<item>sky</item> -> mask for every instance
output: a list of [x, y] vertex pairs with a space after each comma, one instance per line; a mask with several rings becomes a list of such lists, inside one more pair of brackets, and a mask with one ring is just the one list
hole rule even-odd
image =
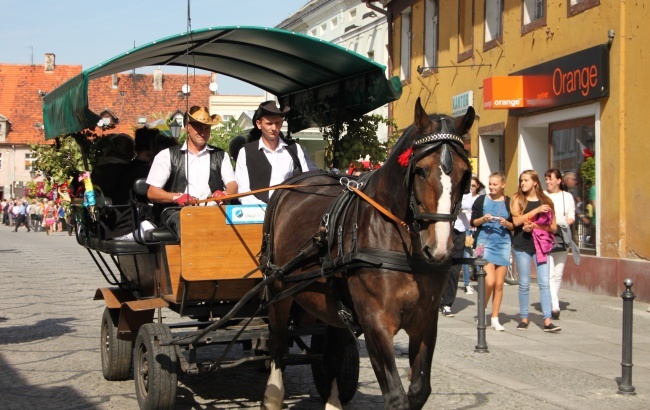
[[[0, 26], [0, 63], [11, 64], [44, 64], [44, 53], [55, 53], [57, 65], [81, 65], [85, 70], [133, 48], [166, 37], [187, 31], [187, 0], [110, 0], [106, 1], [88, 0], [0, 0], [0, 8], [2, 19]], [[190, 0], [191, 30], [210, 27], [238, 25], [273, 27], [305, 5], [310, 0]], [[261, 90], [240, 81], [224, 76], [218, 76], [219, 94], [262, 94]], [[163, 67], [163, 73], [185, 73], [183, 68]], [[150, 73], [153, 69], [138, 69], [139, 73]]]

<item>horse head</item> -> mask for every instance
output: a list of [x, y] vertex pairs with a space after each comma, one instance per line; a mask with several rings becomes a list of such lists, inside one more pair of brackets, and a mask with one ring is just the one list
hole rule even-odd
[[471, 177], [470, 165], [461, 136], [467, 133], [472, 126], [475, 116], [474, 108], [470, 107], [465, 115], [457, 120], [445, 115], [428, 115], [422, 107], [418, 98], [415, 109], [415, 119], [412, 130], [405, 131], [403, 144], [399, 144], [398, 162], [402, 167], [406, 167], [404, 178], [408, 198], [413, 230], [419, 237], [422, 253], [431, 262], [440, 262], [446, 260], [451, 254], [453, 247], [451, 233], [452, 225], [458, 214], [463, 194], [468, 192]]

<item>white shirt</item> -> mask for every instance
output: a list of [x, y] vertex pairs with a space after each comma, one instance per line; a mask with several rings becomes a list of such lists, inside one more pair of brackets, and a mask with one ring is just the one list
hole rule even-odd
[[[188, 179], [188, 183], [185, 192], [199, 199], [205, 199], [210, 197], [213, 193], [209, 187], [210, 161], [210, 156], [209, 151], [214, 149], [206, 145], [199, 153], [195, 154], [187, 150], [187, 141], [181, 147], [182, 155], [187, 151], [187, 158], [186, 171]], [[150, 185], [161, 188], [166, 184], [171, 174], [171, 167], [170, 152], [168, 148], [158, 153], [154, 159], [146, 181]], [[225, 154], [221, 164], [221, 176], [224, 186], [230, 182], [235, 181], [235, 176], [228, 153]], [[207, 204], [216, 206], [216, 202]]]
[[456, 220], [454, 223], [454, 229], [460, 232], [464, 232], [468, 230], [472, 230], [470, 223], [472, 208], [473, 204], [478, 197], [478, 195], [474, 197], [471, 192], [463, 195], [461, 205], [461, 211], [458, 215]]
[[[258, 143], [258, 148], [263, 151], [272, 168], [271, 177], [269, 186], [280, 184], [288, 178], [292, 176], [293, 166], [293, 161], [291, 156], [286, 147], [288, 146], [284, 141], [280, 140], [278, 147], [274, 151], [265, 146], [261, 137]], [[238, 193], [243, 193], [251, 191], [246, 159], [245, 148], [241, 148], [237, 158], [235, 173], [236, 180], [238, 184]], [[264, 202], [252, 195], [240, 197], [241, 204], [263, 204]], [[300, 146], [296, 143], [298, 158], [303, 171], [307, 171], [308, 169], [303, 151]], [[273, 193], [275, 191], [269, 191], [269, 198]]]
[[550, 197], [553, 202], [554, 206], [556, 219], [556, 223], [561, 226], [569, 226], [567, 220], [571, 219], [575, 220], [575, 204], [573, 196], [568, 192], [564, 191], [560, 191], [555, 193], [549, 193], [548, 191], [544, 191], [545, 194]]

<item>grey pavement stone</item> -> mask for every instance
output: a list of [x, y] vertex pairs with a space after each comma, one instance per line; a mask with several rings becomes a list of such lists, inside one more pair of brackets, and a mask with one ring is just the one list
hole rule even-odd
[[[488, 353], [474, 353], [477, 333], [474, 323], [476, 315], [476, 295], [465, 295], [461, 290], [453, 307], [456, 318], [439, 318], [439, 331], [432, 372], [432, 393], [425, 409], [599, 409], [650, 408], [650, 316], [647, 304], [635, 303], [634, 320], [633, 384], [638, 394], [634, 396], [617, 395], [616, 379], [620, 374], [622, 299], [567, 291], [561, 291], [563, 311], [559, 323], [564, 329], [558, 334], [543, 333], [537, 287], [531, 288], [531, 326], [524, 332], [514, 330], [518, 322], [517, 286], [506, 286], [501, 317], [506, 332], [487, 331]], [[110, 382], [103, 379], [101, 371], [99, 339], [103, 302], [92, 300], [96, 289], [107, 284], [84, 249], [63, 232], [48, 236], [43, 233], [12, 232], [8, 227], [0, 226], [0, 369], [0, 395], [3, 409], [136, 409], [137, 405], [133, 380]], [[238, 409], [259, 407], [267, 377], [264, 369], [229, 369], [207, 375], [184, 377], [179, 384], [177, 404], [178, 409]], [[309, 366], [290, 366], [285, 370], [286, 407], [300, 409], [319, 409], [323, 407], [312, 381]], [[360, 383], [357, 394], [345, 409], [383, 408], [383, 400], [361, 337]], [[397, 363], [404, 386], [408, 389], [408, 339], [403, 331], [394, 338]], [[199, 354], [213, 354], [223, 347], [216, 346]], [[175, 313], [170, 312], [165, 315], [173, 321]]]

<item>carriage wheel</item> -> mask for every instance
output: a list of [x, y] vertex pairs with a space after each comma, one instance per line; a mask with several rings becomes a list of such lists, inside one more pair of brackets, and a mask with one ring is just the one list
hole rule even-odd
[[154, 323], [148, 323], [141, 327], [136, 340], [134, 369], [135, 389], [139, 405], [141, 410], [170, 409], [174, 408], [177, 386], [177, 378], [178, 360], [174, 346], [161, 346], [159, 342], [171, 341], [171, 333], [168, 327], [162, 324]]
[[[349, 402], [354, 396], [358, 388], [360, 360], [357, 345], [353, 339], [343, 347], [341, 367], [336, 378], [339, 395], [339, 400], [343, 403]], [[323, 401], [328, 401], [331, 388], [331, 384], [326, 381], [324, 363], [328, 363], [328, 358], [325, 354], [321, 360], [314, 361], [311, 365], [312, 374], [316, 388]], [[323, 335], [312, 335], [310, 353], [323, 353], [326, 337]]]
[[510, 265], [507, 269], [506, 277], [505, 278], [505, 282], [510, 285], [519, 285], [518, 274], [518, 269], [516, 264], [516, 260], [514, 256], [513, 250], [511, 250], [510, 255]]
[[119, 314], [116, 310], [113, 314], [108, 308], [105, 308], [103, 315], [101, 329], [101, 358], [103, 375], [105, 379], [110, 381], [125, 380], [129, 378], [131, 372], [132, 352], [133, 346], [131, 341], [121, 340], [117, 338], [117, 325]]

